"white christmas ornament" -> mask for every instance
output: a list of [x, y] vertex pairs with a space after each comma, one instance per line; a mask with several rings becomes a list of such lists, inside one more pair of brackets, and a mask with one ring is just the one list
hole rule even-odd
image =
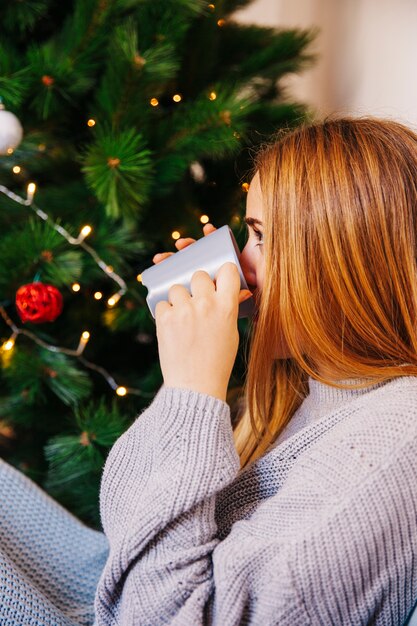
[[4, 105], [0, 103], [0, 155], [6, 155], [11, 154], [20, 143], [23, 136], [23, 129], [19, 120], [13, 113], [6, 111]]
[[206, 178], [206, 174], [204, 169], [202, 165], [197, 161], [190, 163], [190, 171], [193, 178], [196, 182], [200, 183], [204, 182]]

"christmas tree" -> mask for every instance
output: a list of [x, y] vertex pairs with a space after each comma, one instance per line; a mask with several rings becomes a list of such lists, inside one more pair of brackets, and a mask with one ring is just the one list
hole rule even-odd
[[[3, 1], [1, 9], [0, 74], [0, 305], [1, 355], [0, 390], [0, 455], [26, 473], [66, 507], [92, 526], [99, 526], [98, 493], [101, 472], [108, 450], [144, 407], [149, 404], [162, 383], [153, 318], [146, 304], [146, 289], [140, 282], [140, 272], [151, 265], [155, 252], [173, 250], [173, 240], [181, 236], [199, 238], [207, 220], [217, 226], [230, 225], [240, 246], [244, 244], [243, 218], [251, 152], [275, 130], [296, 125], [308, 114], [306, 107], [291, 101], [282, 86], [281, 77], [298, 71], [312, 61], [308, 49], [312, 32], [243, 25], [233, 19], [233, 13], [251, 0], [219, 0], [214, 4], [197, 0], [81, 0], [58, 3], [51, 0]], [[244, 356], [239, 353], [230, 384], [230, 402], [237, 398], [244, 374]], [[247, 333], [247, 320], [239, 319], [239, 332]]]

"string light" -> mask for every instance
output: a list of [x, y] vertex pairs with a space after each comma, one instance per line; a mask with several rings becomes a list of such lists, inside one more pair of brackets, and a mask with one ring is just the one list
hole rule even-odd
[[13, 333], [13, 334], [8, 340], [4, 342], [2, 346], [2, 350], [7, 351], [11, 351], [13, 348], [15, 344], [15, 338], [17, 335], [17, 333]]
[[159, 105], [159, 102], [157, 98], [152, 98], [150, 101], [151, 106], [155, 107]]
[[14, 151], [13, 148], [8, 148], [7, 150], [7, 154], [9, 155], [13, 154]]
[[79, 233], [85, 237], [88, 236], [91, 232], [92, 231], [92, 227], [88, 225], [86, 225], [81, 229], [81, 233]]
[[13, 167], [12, 170], [14, 174], [19, 174], [21, 171], [21, 167], [17, 165]]
[[173, 231], [171, 235], [174, 240], [180, 239], [181, 235], [179, 231]]
[[121, 386], [118, 386], [116, 390], [116, 394], [120, 396], [125, 396], [127, 392], [127, 389], [125, 387]]
[[84, 331], [81, 336], [80, 339], [78, 347], [76, 351], [77, 355], [81, 355], [84, 350], [88, 342], [90, 337], [90, 333], [88, 331]]
[[136, 280], [141, 283], [142, 282], [142, 278], [141, 274], [139, 274], [136, 276]]
[[77, 283], [73, 283], [71, 287], [74, 292], [76, 292], [80, 291], [80, 287], [81, 288], [79, 284]]
[[202, 215], [200, 218], [200, 222], [204, 224], [207, 224], [209, 221], [209, 216], [205, 215]]
[[216, 92], [212, 91], [209, 95], [209, 99], [212, 101], [216, 100], [217, 96]]
[[37, 207], [33, 203], [33, 199], [36, 188], [35, 183], [29, 183], [27, 190], [27, 198], [23, 199], [3, 185], [0, 185], [0, 192], [4, 194], [11, 199], [23, 205], [28, 206], [42, 219], [48, 223], [53, 228], [72, 245], [79, 245], [89, 254], [104, 273], [118, 284], [120, 288], [118, 292], [119, 298], [126, 293], [127, 289], [126, 283], [118, 274], [114, 272], [112, 267], [104, 262], [98, 255], [93, 248], [84, 242], [85, 236], [82, 231], [77, 238], [72, 237], [63, 227], [53, 221], [47, 213]]
[[103, 295], [101, 292], [98, 291], [94, 293], [94, 297], [97, 301], [98, 300], [102, 299]]
[[[97, 372], [104, 377], [111, 388], [117, 392], [117, 389], [124, 389], [126, 393], [117, 395], [124, 395], [128, 393], [149, 398], [153, 398], [154, 394], [150, 392], [146, 392], [139, 389], [122, 387], [117, 384], [115, 380], [104, 368], [86, 360], [78, 350], [73, 350], [49, 344], [35, 335], [33, 332], [17, 327], [7, 314], [3, 306], [0, 306], [0, 314], [8, 326], [12, 329], [13, 333], [12, 337], [6, 343], [9, 347], [4, 349], [9, 352], [13, 346], [8, 342], [13, 342], [14, 346], [14, 340], [19, 334], [27, 336], [37, 344], [50, 351], [56, 353], [63, 353], [72, 356], [77, 357], [80, 362], [86, 367]], [[86, 337], [85, 333], [89, 334], [87, 330], [83, 332], [82, 337], [86, 343]]]
[[[48, 214], [32, 204], [36, 188], [35, 183], [29, 183], [27, 190], [27, 198], [23, 198], [11, 191], [6, 187], [0, 184], [0, 192], [19, 204], [30, 207], [38, 216], [45, 221], [71, 244], [80, 246], [92, 257], [101, 270], [116, 282], [120, 287], [119, 291], [110, 298], [114, 305], [127, 292], [127, 286], [122, 277], [115, 273], [112, 267], [104, 262], [98, 255], [95, 250], [83, 241], [84, 237], [91, 231], [91, 226], [83, 227], [78, 238], [72, 237], [65, 229], [51, 219]], [[112, 376], [102, 367], [88, 361], [79, 353], [79, 348], [73, 350], [50, 344], [44, 341], [28, 330], [17, 327], [8, 316], [3, 306], [0, 306], [0, 314], [13, 332], [13, 336], [4, 344], [8, 353], [13, 348], [15, 336], [22, 334], [30, 338], [37, 344], [55, 353], [62, 353], [77, 357], [84, 366], [101, 374], [112, 389], [116, 390], [120, 387]], [[126, 393], [152, 398], [154, 394], [150, 392], [146, 392], [139, 389], [122, 387]], [[80, 340], [81, 347], [87, 343], [89, 336], [85, 330]], [[102, 298], [101, 291], [95, 293], [96, 300], [99, 293]], [[73, 290], [75, 285], [80, 288], [78, 283], [73, 283]]]
[[250, 187], [249, 183], [245, 182], [241, 185], [243, 191], [244, 190], [247, 193], [248, 192]]
[[215, 11], [215, 5], [211, 3], [209, 5], [208, 3], [208, 7], [211, 11]]
[[87, 125], [90, 127], [94, 127], [96, 125], [96, 121], [94, 119], [90, 119], [87, 121]]
[[27, 202], [29, 205], [32, 204], [33, 200], [36, 190], [36, 184], [32, 182], [28, 184], [27, 189]]
[[222, 19], [220, 19], [217, 21], [217, 25], [220, 27], [222, 27], [226, 24], [226, 20]]
[[46, 150], [46, 145], [41, 143], [41, 144], [38, 145], [38, 150], [42, 152]]
[[177, 103], [181, 101], [182, 100], [182, 96], [179, 94], [175, 94], [173, 97], [173, 101]]
[[113, 306], [120, 300], [120, 295], [117, 293], [113, 295], [108, 299], [107, 304], [112, 307]]

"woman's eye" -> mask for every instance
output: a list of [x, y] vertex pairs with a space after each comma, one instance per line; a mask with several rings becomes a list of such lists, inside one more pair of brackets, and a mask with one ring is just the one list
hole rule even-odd
[[256, 237], [260, 243], [257, 244], [257, 246], [263, 245], [263, 233], [254, 229], [254, 231], [253, 231]]

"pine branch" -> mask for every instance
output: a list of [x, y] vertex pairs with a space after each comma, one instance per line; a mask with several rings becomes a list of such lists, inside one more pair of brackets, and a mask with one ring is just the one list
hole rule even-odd
[[20, 285], [23, 277], [26, 276], [27, 282], [32, 282], [35, 274], [40, 271], [44, 277], [59, 286], [69, 285], [80, 278], [82, 267], [82, 260], [81, 253], [77, 251], [68, 251], [61, 236], [47, 224], [32, 217], [24, 225], [16, 226], [4, 235], [0, 241], [0, 257], [3, 261], [0, 265], [0, 285], [5, 295], [11, 287], [14, 292]]
[[29, 84], [29, 68], [25, 67], [17, 48], [10, 43], [5, 43], [4, 41], [0, 43], [0, 94], [6, 106], [13, 108], [18, 108], [21, 104], [26, 94]]
[[14, 33], [18, 31], [22, 34], [33, 29], [37, 22], [46, 15], [49, 3], [48, 0], [27, 0], [24, 2], [19, 2], [3, 0], [4, 5], [0, 13], [0, 20], [4, 29], [10, 33]]
[[27, 405], [43, 404], [48, 402], [47, 389], [55, 395], [66, 405], [74, 405], [90, 395], [91, 389], [91, 382], [87, 373], [77, 368], [71, 359], [64, 354], [52, 353], [42, 348], [30, 350], [21, 346], [15, 346], [12, 357], [3, 369], [3, 377], [13, 390], [13, 394], [23, 394]]
[[125, 130], [119, 133], [113, 133], [108, 129], [98, 130], [96, 141], [89, 149], [84, 159], [84, 166], [82, 170], [85, 174], [87, 183], [93, 190], [100, 201], [104, 204], [106, 212], [109, 217], [116, 218], [120, 216], [130, 217], [138, 214], [141, 208], [148, 200], [153, 171], [151, 152], [145, 145], [141, 135], [134, 129]]
[[231, 87], [222, 84], [213, 86], [213, 91], [217, 96], [215, 100], [210, 100], [207, 93], [201, 94], [195, 101], [188, 105], [184, 103], [180, 110], [171, 117], [169, 121], [161, 122], [159, 129], [159, 140], [161, 145], [165, 136], [165, 149], [161, 150], [162, 155], [157, 164], [157, 172], [156, 177], [159, 193], [166, 193], [176, 181], [180, 180], [190, 163], [203, 157], [209, 157], [215, 160], [226, 158], [237, 153], [241, 146], [240, 139], [245, 132], [247, 125], [246, 120], [253, 105], [249, 98], [238, 97], [233, 91]]

